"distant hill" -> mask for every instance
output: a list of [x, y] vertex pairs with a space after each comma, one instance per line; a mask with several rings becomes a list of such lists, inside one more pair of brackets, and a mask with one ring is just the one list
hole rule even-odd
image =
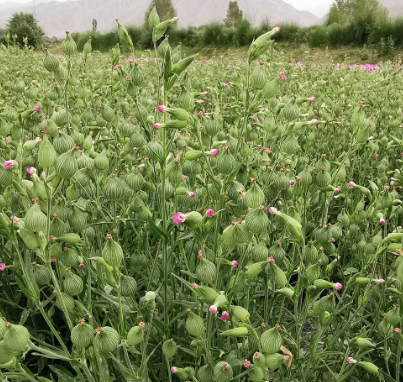
[[[66, 30], [73, 32], [81, 32], [91, 29], [93, 17], [97, 20], [99, 32], [105, 32], [111, 30], [116, 26], [115, 18], [125, 25], [141, 25], [144, 21], [144, 15], [151, 1], [147, 0], [72, 0], [62, 2], [56, 1], [39, 2], [36, 6], [36, 17], [48, 37], [63, 37]], [[254, 26], [267, 19], [273, 25], [282, 22], [294, 22], [304, 27], [318, 23], [319, 18], [310, 12], [298, 10], [291, 5], [281, 0], [238, 0], [239, 7]], [[226, 16], [229, 0], [173, 0], [173, 4], [178, 13], [180, 27], [197, 26], [216, 21], [221, 22]], [[8, 19], [13, 12], [33, 12], [33, 6], [10, 2], [2, 5], [2, 11], [0, 15], [0, 28], [4, 28]]]
[[379, 0], [382, 5], [386, 7], [389, 12], [390, 16], [393, 18], [399, 17], [403, 17], [403, 0]]

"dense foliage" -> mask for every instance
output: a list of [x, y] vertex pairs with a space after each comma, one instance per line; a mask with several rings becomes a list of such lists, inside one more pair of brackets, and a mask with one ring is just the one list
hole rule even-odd
[[[380, 66], [344, 66], [310, 62], [289, 64], [273, 51], [271, 37], [280, 31], [276, 27], [251, 43], [247, 59], [198, 61], [193, 57], [182, 57], [181, 47], [171, 48], [166, 38], [155, 49], [155, 58], [123, 58], [118, 45], [106, 56], [91, 56], [91, 39], [85, 44], [82, 55], [77, 54], [75, 41], [67, 34], [62, 46], [64, 57], [0, 47], [0, 232], [2, 244], [0, 255], [0, 378], [12, 381], [154, 381], [226, 382], [231, 381], [401, 381], [403, 264], [401, 188], [402, 114], [402, 81], [400, 64]], [[149, 16], [154, 44], [176, 18], [161, 23], [155, 8]], [[126, 50], [135, 51], [127, 30], [118, 23], [119, 40]]]

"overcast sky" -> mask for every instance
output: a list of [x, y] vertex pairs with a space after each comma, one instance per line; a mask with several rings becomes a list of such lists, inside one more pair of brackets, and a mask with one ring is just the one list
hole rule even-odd
[[302, 10], [306, 10], [311, 12], [320, 17], [321, 17], [328, 13], [329, 9], [334, 0], [283, 0], [292, 5], [296, 8]]
[[[296, 8], [302, 10], [306, 10], [311, 12], [320, 17], [324, 16], [330, 8], [330, 6], [333, 2], [333, 0], [283, 0], [292, 5]], [[29, 3], [27, 2], [33, 3], [33, 0], [0, 0], [0, 4], [8, 3]], [[37, 3], [44, 1], [42, 0], [36, 0]], [[51, 0], [44, 0], [49, 1]], [[62, 0], [57, 0], [60, 1]]]

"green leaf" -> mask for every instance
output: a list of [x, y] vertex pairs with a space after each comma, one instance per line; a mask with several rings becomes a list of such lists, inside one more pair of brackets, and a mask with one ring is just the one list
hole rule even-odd
[[160, 229], [159, 229], [151, 218], [152, 217], [148, 217], [147, 221], [151, 230], [158, 239], [163, 241], [167, 243], [168, 239], [165, 233]]
[[224, 192], [226, 191], [228, 187], [234, 179], [236, 176], [241, 166], [242, 165], [238, 165], [235, 169], [233, 169], [231, 173], [228, 176], [224, 184]]

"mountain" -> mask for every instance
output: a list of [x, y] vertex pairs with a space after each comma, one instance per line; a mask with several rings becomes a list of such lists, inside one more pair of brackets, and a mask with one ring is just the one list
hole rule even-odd
[[[35, 9], [37, 19], [47, 35], [51, 37], [63, 37], [66, 30], [73, 32], [81, 32], [91, 29], [93, 18], [97, 20], [99, 32], [105, 32], [111, 30], [116, 26], [115, 18], [124, 25], [139, 25], [143, 23], [145, 13], [152, 0], [80, 0], [74, 1], [68, 0], [63, 2], [53, 1], [37, 2]], [[318, 23], [319, 18], [310, 12], [298, 10], [291, 5], [281, 0], [238, 0], [239, 6], [246, 16], [254, 26], [267, 19], [272, 25], [282, 22], [295, 22], [302, 26], [307, 26]], [[177, 12], [179, 18], [178, 27], [197, 26], [216, 21], [221, 22], [226, 16], [229, 0], [172, 0]], [[0, 16], [0, 28], [4, 28], [7, 21], [13, 12], [33, 12], [33, 5], [21, 4], [10, 2], [3, 7]]]
[[391, 17], [394, 18], [399, 17], [403, 17], [403, 1], [401, 0], [380, 0], [380, 3], [388, 10]]

